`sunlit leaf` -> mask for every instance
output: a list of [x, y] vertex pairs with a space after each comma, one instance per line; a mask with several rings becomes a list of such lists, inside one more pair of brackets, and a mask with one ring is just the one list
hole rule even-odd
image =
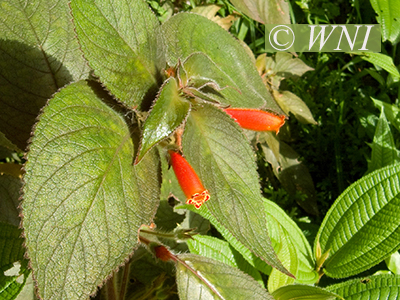
[[143, 100], [153, 100], [152, 96], [157, 93], [161, 78], [161, 72], [165, 65], [165, 59], [159, 23], [157, 19], [145, 2], [141, 0], [132, 0], [112, 2], [107, 1], [99, 2], [92, 0], [76, 0], [71, 2], [71, 7], [78, 38], [85, 56], [95, 73], [112, 93], [121, 101], [131, 107], [137, 107], [141, 105]]
[[188, 265], [191, 269], [181, 263], [177, 263], [177, 281], [179, 297], [182, 300], [188, 300], [197, 299], [201, 300], [216, 299], [231, 299], [233, 294], [236, 299], [261, 299], [259, 300], [273, 299], [254, 279], [240, 270], [218, 261], [208, 258], [191, 254], [178, 255], [178, 257]]
[[125, 261], [138, 242], [137, 232], [141, 224], [149, 224], [155, 213], [159, 196], [159, 160], [156, 154], [146, 156], [139, 165], [132, 167], [134, 148], [129, 129], [123, 118], [101, 101], [86, 82], [79, 82], [62, 89], [47, 105], [36, 127], [35, 132], [27, 159], [25, 179], [23, 209], [23, 223], [27, 249], [37, 282], [39, 295], [45, 299], [84, 299], [96, 291], [96, 287], [103, 282], [110, 273]]
[[239, 9], [243, 13], [247, 15], [253, 19], [259, 22], [267, 24], [290, 24], [289, 5], [286, 1], [280, 0], [232, 0], [233, 5]]
[[397, 300], [400, 293], [400, 276], [388, 275], [379, 275], [365, 278], [360, 278], [351, 280], [330, 286], [326, 288], [327, 290], [335, 293], [343, 297], [347, 300], [379, 300], [383, 299], [388, 300]]
[[[390, 56], [380, 53], [374, 53], [370, 52], [372, 53], [365, 53], [361, 54], [362, 59], [367, 61], [382, 68], [396, 78], [400, 78], [400, 74], [399, 72], [394, 64], [393, 60]], [[359, 53], [353, 53], [359, 55], [361, 55]]]
[[381, 24], [382, 36], [383, 41], [389, 40], [393, 44], [398, 44], [400, 37], [400, 22], [399, 18], [400, 14], [400, 3], [395, 0], [370, 0], [370, 2], [377, 15], [377, 21]]
[[316, 238], [316, 248], [319, 241], [322, 253], [329, 251], [329, 255], [324, 264], [324, 272], [331, 277], [342, 278], [357, 274], [372, 267], [400, 248], [400, 221], [398, 217], [400, 213], [400, 183], [398, 179], [400, 172], [400, 164], [383, 168], [371, 173], [354, 183], [341, 194], [328, 212], [321, 226]]
[[265, 108], [274, 111], [279, 114], [283, 113], [264, 85], [244, 47], [228, 33], [219, 26], [206, 18], [199, 15], [186, 13], [181, 13], [172, 17], [162, 25], [167, 45], [167, 62], [172, 66], [176, 65], [179, 59], [182, 60], [186, 58], [194, 52], [203, 52], [225, 73], [231, 78], [238, 88], [239, 91], [230, 88], [220, 91], [219, 101], [223, 104], [238, 107]]
[[170, 135], [180, 125], [184, 122], [190, 110], [190, 103], [180, 95], [180, 91], [178, 89], [178, 84], [175, 78], [171, 77], [164, 83], [154, 105], [151, 110], [143, 126], [143, 131], [140, 150], [136, 162], [140, 161], [147, 152], [156, 144]]
[[272, 295], [275, 300], [334, 300], [340, 298], [337, 294], [318, 287], [306, 285], [292, 284], [294, 285], [290, 285], [284, 286], [273, 292]]
[[259, 272], [244, 259], [235, 249], [230, 246], [228, 242], [221, 240], [211, 236], [197, 235], [192, 238], [194, 239], [187, 240], [188, 247], [191, 253], [214, 259], [229, 265], [237, 268], [248, 274], [258, 281], [263, 288], [264, 286], [263, 281]]
[[185, 128], [182, 144], [184, 154], [203, 182], [205, 188], [209, 190], [211, 197], [204, 205], [204, 210], [209, 210], [219, 225], [225, 228], [241, 243], [248, 249], [265, 261], [283, 272], [288, 273], [282, 266], [273, 250], [265, 226], [266, 222], [265, 215], [258, 212], [263, 205], [253, 153], [240, 127], [227, 115], [221, 110], [211, 105], [205, 105], [192, 110]]

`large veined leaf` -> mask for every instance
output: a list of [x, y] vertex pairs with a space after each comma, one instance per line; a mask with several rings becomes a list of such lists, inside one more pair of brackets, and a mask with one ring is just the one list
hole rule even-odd
[[[171, 65], [176, 65], [179, 59], [183, 60], [195, 52], [203, 52], [214, 62], [219, 69], [229, 76], [236, 85], [237, 89], [228, 88], [220, 91], [219, 101], [223, 104], [238, 107], [243, 107], [264, 108], [272, 110], [279, 114], [283, 113], [264, 85], [261, 78], [258, 74], [253, 63], [241, 44], [237, 41], [227, 32], [215, 23], [199, 15], [187, 13], [181, 13], [172, 17], [161, 26], [164, 32], [167, 46], [167, 62]], [[214, 93], [213, 96], [217, 97], [219, 95]]]
[[266, 24], [290, 24], [289, 5], [286, 1], [282, 0], [232, 0], [233, 5], [239, 9], [243, 13], [247, 15], [253, 19], [259, 22]]
[[184, 122], [190, 110], [190, 102], [181, 96], [178, 87], [178, 83], [175, 78], [171, 77], [165, 83], [162, 87], [160, 92], [152, 109], [143, 126], [143, 131], [140, 150], [137, 158], [137, 162], [141, 160], [147, 151], [157, 143], [169, 136], [180, 125]]
[[328, 212], [321, 226], [316, 238], [316, 249], [319, 241], [322, 255], [329, 251], [329, 256], [324, 264], [324, 271], [328, 276], [342, 278], [359, 273], [375, 265], [400, 248], [400, 205], [400, 184], [399, 180], [400, 164], [379, 169], [362, 178], [353, 184], [342, 193]]
[[[365, 53], [361, 54], [361, 59], [365, 60], [382, 68], [392, 75], [393, 77], [398, 78], [400, 77], [400, 74], [395, 65], [392, 58], [389, 56], [385, 54], [379, 53], [374, 53], [370, 52], [372, 53]], [[359, 52], [358, 55], [360, 55]], [[353, 53], [356, 54], [358, 53]]]
[[273, 299], [253, 278], [238, 269], [213, 259], [203, 257], [191, 254], [184, 254], [177, 257], [187, 264], [189, 268], [181, 263], [177, 263], [177, 282], [179, 297], [182, 300], [189, 300], [196, 299], [200, 300], [219, 299], [232, 299], [233, 296], [236, 299], [261, 299], [259, 300]]
[[96, 287], [115, 269], [124, 262], [137, 244], [137, 231], [141, 224], [149, 224], [155, 213], [159, 196], [159, 160], [156, 154], [146, 156], [139, 165], [132, 167], [134, 148], [129, 129], [123, 118], [100, 100], [86, 82], [79, 82], [62, 89], [47, 105], [36, 127], [27, 159], [24, 191], [24, 200], [22, 204], [24, 234], [28, 253], [37, 283], [39, 295], [44, 299], [85, 299], [96, 291]]
[[76, 0], [71, 2], [71, 7], [78, 38], [85, 56], [92, 68], [106, 86], [118, 99], [131, 107], [139, 107], [146, 96], [155, 96], [160, 83], [161, 71], [165, 66], [165, 60], [159, 22], [145, 2], [141, 0], [134, 0], [114, 1]]
[[21, 230], [14, 226], [0, 222], [0, 298], [3, 300], [13, 300], [20, 293], [30, 272], [28, 268], [28, 262], [24, 257], [24, 249], [22, 245], [23, 241], [21, 237]]
[[21, 149], [24, 150], [31, 132], [31, 128], [40, 110], [45, 104], [48, 98], [60, 88], [71, 81], [87, 78], [90, 69], [82, 57], [75, 35], [67, 2], [52, 0], [47, 1], [35, 0], [26, 1], [18, 0], [6, 0], [1, 2], [0, 17], [0, 103], [2, 108], [0, 116], [0, 129], [6, 136], [10, 140]]
[[318, 287], [306, 285], [294, 284], [292, 285], [287, 285], [280, 288], [273, 292], [272, 295], [275, 300], [330, 300], [334, 300], [340, 298], [337, 294]]
[[371, 153], [371, 159], [368, 164], [368, 172], [371, 172], [380, 168], [396, 163], [400, 163], [400, 152], [396, 149], [396, 145], [383, 109], [382, 108], [381, 114], [376, 127], [374, 139], [371, 145], [372, 150]]
[[263, 288], [264, 286], [263, 281], [259, 272], [252, 266], [227, 242], [217, 238], [210, 236], [201, 235], [197, 235], [186, 241], [191, 253], [214, 259], [229, 265], [237, 268], [248, 274], [258, 281]]
[[253, 153], [240, 127], [227, 115], [221, 110], [211, 105], [205, 105], [201, 107], [195, 107], [189, 116], [186, 124], [182, 142], [183, 152], [189, 162], [193, 167], [203, 182], [204, 186], [210, 191], [211, 199], [204, 205], [204, 210], [208, 209], [220, 225], [225, 228], [248, 249], [265, 261], [285, 273], [290, 275], [277, 258], [267, 232], [265, 215], [260, 213], [263, 207], [263, 200], [260, 194], [260, 188]]
[[347, 300], [379, 300], [383, 299], [388, 300], [395, 300], [399, 298], [400, 292], [400, 275], [378, 275], [365, 278], [360, 278], [333, 285], [326, 288], [327, 290], [335, 293], [343, 297]]
[[377, 21], [381, 24], [382, 32], [382, 40], [384, 41], [388, 40], [394, 44], [398, 43], [400, 39], [400, 22], [399, 18], [400, 14], [400, 3], [395, 0], [370, 0], [371, 4], [373, 8], [377, 14]]

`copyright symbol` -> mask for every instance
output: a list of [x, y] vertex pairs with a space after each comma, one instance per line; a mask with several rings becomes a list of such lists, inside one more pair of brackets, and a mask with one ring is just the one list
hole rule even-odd
[[283, 51], [289, 49], [293, 44], [295, 40], [295, 36], [293, 31], [289, 26], [283, 25], [277, 25], [270, 31], [269, 36], [269, 41], [271, 46], [275, 49], [279, 51]]

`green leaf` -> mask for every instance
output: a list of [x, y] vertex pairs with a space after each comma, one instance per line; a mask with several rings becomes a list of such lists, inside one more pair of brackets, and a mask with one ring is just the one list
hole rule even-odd
[[272, 295], [275, 300], [310, 300], [314, 299], [317, 300], [334, 300], [341, 297], [334, 293], [318, 287], [306, 285], [293, 284], [295, 285], [287, 285], [280, 288], [273, 292]]
[[268, 145], [268, 148], [264, 144], [260, 144], [267, 160], [273, 167], [273, 171], [285, 189], [290, 194], [295, 196], [297, 192], [303, 194], [306, 199], [305, 201], [297, 201], [298, 205], [310, 214], [317, 215], [319, 214], [317, 203], [315, 187], [311, 176], [306, 166], [299, 160], [300, 156], [290, 146], [283, 142], [278, 140], [271, 132], [262, 132], [259, 138], [263, 138]]
[[123, 118], [100, 100], [86, 82], [77, 82], [63, 89], [46, 106], [37, 125], [27, 158], [24, 192], [24, 200], [22, 204], [23, 224], [27, 250], [37, 282], [39, 295], [45, 299], [85, 299], [96, 291], [96, 287], [102, 283], [110, 273], [123, 263], [138, 243], [137, 234], [140, 225], [150, 223], [155, 213], [159, 199], [159, 159], [157, 153], [149, 154], [138, 166], [132, 167], [134, 148], [129, 129]]
[[54, 0], [44, 1], [37, 0], [23, 1], [6, 0], [1, 2], [0, 22], [0, 104], [2, 108], [0, 116], [0, 129], [8, 139], [21, 149], [25, 149], [37, 115], [48, 99], [60, 88], [70, 82], [87, 78], [89, 73], [89, 69], [82, 55], [76, 40], [67, 1], [58, 1]]
[[197, 214], [210, 221], [212, 224], [224, 238], [234, 249], [240, 253], [247, 262], [261, 272], [269, 275], [271, 272], [271, 266], [267, 264], [264, 260], [254, 254], [246, 247], [231, 233], [212, 215], [208, 209], [196, 209], [191, 205], [184, 205], [177, 208], [185, 208], [195, 215]]
[[293, 113], [296, 119], [303, 124], [311, 124], [316, 125], [318, 124], [313, 117], [311, 112], [308, 107], [303, 100], [298, 97], [294, 94], [288, 91], [281, 92], [276, 92], [275, 98], [278, 103], [286, 114]]
[[261, 78], [258, 74], [253, 63], [241, 44], [236, 40], [227, 32], [218, 25], [204, 17], [195, 14], [181, 13], [172, 17], [162, 25], [167, 45], [166, 55], [168, 64], [173, 66], [195, 52], [203, 52], [214, 62], [219, 69], [229, 76], [236, 85], [240, 93], [237, 90], [229, 88], [220, 91], [219, 101], [225, 105], [231, 105], [235, 107], [240, 107], [263, 108], [272, 110], [279, 114], [283, 113], [264, 85]]
[[297, 225], [279, 206], [271, 201], [264, 199], [264, 204], [268, 229], [275, 249], [284, 266], [293, 273], [297, 279], [294, 279], [282, 273], [278, 272], [274, 269], [272, 271], [268, 281], [268, 290], [271, 292], [284, 285], [295, 282], [300, 283], [313, 284], [317, 282], [319, 278], [317, 273], [314, 269], [315, 262], [312, 255], [311, 247], [303, 233]]
[[183, 80], [185, 85], [193, 86], [197, 88], [200, 88], [212, 82], [212, 87], [216, 86], [218, 91], [228, 87], [234, 88], [238, 89], [236, 85], [228, 75], [223, 71], [205, 54], [201, 52], [190, 54], [190, 56], [183, 62], [183, 66], [185, 77], [181, 79]]
[[4, 222], [18, 227], [20, 223], [18, 208], [19, 202], [20, 192], [22, 185], [21, 179], [7, 174], [1, 174], [0, 177], [0, 222]]
[[[271, 235], [271, 239], [273, 239], [273, 236], [279, 237], [278, 242], [274, 248], [276, 252], [278, 257], [287, 270], [296, 276], [297, 270], [299, 265], [297, 252], [295, 248], [296, 247], [292, 247], [292, 242], [289, 234], [276, 220], [272, 219], [271, 221], [268, 221], [268, 229]], [[268, 279], [268, 291], [272, 293], [274, 291], [278, 288], [295, 282], [295, 279], [284, 274], [280, 272], [276, 269], [272, 269], [271, 273]]]
[[21, 230], [15, 226], [3, 223], [0, 222], [0, 298], [3, 300], [8, 300], [15, 299], [22, 289], [28, 276], [29, 276], [30, 272], [28, 268], [28, 262], [24, 257], [24, 249], [22, 245], [23, 241], [21, 237]]
[[195, 235], [193, 239], [187, 240], [187, 244], [191, 253], [203, 256], [209, 258], [217, 260], [231, 266], [239, 269], [248, 274], [260, 283], [261, 286], [264, 287], [263, 281], [259, 272], [252, 266], [227, 242], [211, 236]]
[[391, 132], [387, 119], [386, 120], [384, 109], [382, 109], [380, 117], [377, 124], [374, 139], [371, 145], [372, 150], [371, 155], [371, 159], [368, 163], [368, 172], [371, 172], [386, 166], [393, 164], [400, 163], [400, 152], [396, 149], [396, 145]]
[[180, 96], [180, 92], [178, 88], [178, 84], [175, 78], [171, 77], [165, 83], [162, 87], [160, 92], [152, 109], [144, 124], [140, 150], [136, 160], [136, 164], [141, 160], [147, 151], [151, 149], [156, 144], [170, 135], [184, 122], [190, 110], [190, 103], [184, 98]]
[[189, 162], [198, 174], [204, 185], [210, 191], [211, 199], [204, 205], [204, 210], [209, 210], [217, 222], [224, 227], [241, 243], [252, 252], [271, 265], [288, 274], [277, 258], [265, 227], [266, 222], [265, 215], [258, 212], [263, 205], [253, 153], [240, 127], [227, 114], [211, 105], [205, 105], [192, 110], [187, 121], [182, 141], [183, 152]]
[[400, 78], [400, 74], [393, 62], [393, 60], [390, 56], [380, 53], [361, 53], [363, 54], [357, 53], [352, 53], [354, 54], [361, 55], [362, 59], [380, 67], [392, 75], [396, 78]]
[[329, 256], [324, 265], [324, 271], [329, 277], [342, 278], [354, 275], [370, 268], [380, 262], [395, 251], [400, 248], [400, 221], [398, 217], [400, 213], [400, 184], [398, 179], [400, 171], [400, 164], [389, 166], [371, 173], [354, 183], [341, 194], [328, 212], [321, 226], [316, 238], [315, 250], [319, 241], [323, 253], [329, 252]]
[[329, 291], [336, 293], [341, 296], [348, 300], [379, 300], [383, 299], [388, 300], [397, 300], [400, 293], [400, 276], [396, 275], [379, 275], [377, 276], [373, 276], [366, 278], [360, 278], [351, 280], [341, 283], [330, 286], [326, 288]]
[[395, 0], [370, 0], [371, 4], [373, 8], [377, 14], [377, 21], [381, 24], [382, 36], [383, 41], [389, 40], [393, 44], [398, 44], [400, 37], [400, 3]]
[[371, 98], [376, 106], [381, 110], [383, 109], [385, 114], [385, 117], [390, 121], [393, 126], [395, 126], [398, 131], [400, 131], [400, 114], [399, 116], [400, 111], [399, 107], [397, 105], [393, 105], [373, 98], [371, 96]]
[[290, 24], [289, 5], [286, 1], [280, 0], [231, 0], [232, 4], [236, 7], [243, 13], [247, 15], [253, 19], [259, 22], [266, 24]]
[[108, 1], [97, 2], [93, 0], [77, 0], [70, 2], [75, 26], [79, 41], [85, 56], [88, 60], [90, 65], [106, 86], [117, 98], [128, 106], [136, 108], [141, 105], [143, 100], [153, 100], [160, 84], [161, 71], [165, 66], [165, 59], [159, 22], [145, 2], [141, 0], [132, 0], [112, 2]]
[[396, 251], [388, 258], [385, 261], [387, 265], [389, 270], [394, 274], [400, 275], [400, 253], [397, 251]]
[[179, 297], [182, 300], [187, 300], [197, 299], [201, 300], [216, 299], [232, 299], [232, 295], [235, 295], [235, 299], [251, 299], [258, 300], [273, 299], [253, 278], [238, 269], [213, 259], [203, 257], [191, 254], [184, 254], [177, 257], [188, 265], [186, 266], [179, 262], [177, 264], [177, 281]]

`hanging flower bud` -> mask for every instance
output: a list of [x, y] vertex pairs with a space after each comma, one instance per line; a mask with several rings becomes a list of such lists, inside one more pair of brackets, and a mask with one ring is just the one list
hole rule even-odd
[[242, 128], [251, 130], [256, 131], [275, 131], [277, 135], [281, 127], [285, 122], [285, 116], [281, 115], [281, 116], [268, 112], [262, 110], [245, 108], [228, 108], [223, 110], [234, 119]]
[[210, 199], [209, 192], [203, 186], [198, 176], [194, 170], [184, 157], [177, 152], [169, 149], [169, 154], [171, 158], [170, 161], [174, 171], [182, 190], [185, 194], [187, 198], [186, 204], [193, 204], [198, 210], [202, 204]]
[[155, 247], [154, 248], [154, 249], [156, 257], [165, 262], [172, 260], [174, 260], [174, 256], [173, 255], [165, 246], [160, 245]]

